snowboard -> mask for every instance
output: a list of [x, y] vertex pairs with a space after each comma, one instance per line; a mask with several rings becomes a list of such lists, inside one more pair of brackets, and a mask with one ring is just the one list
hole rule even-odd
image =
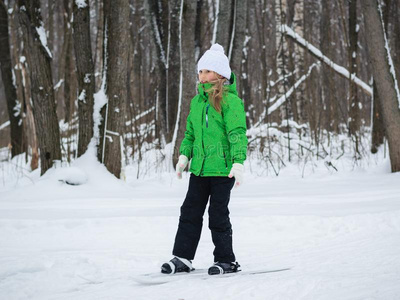
[[134, 281], [140, 284], [147, 285], [157, 285], [182, 280], [188, 280], [197, 279], [202, 280], [217, 279], [228, 278], [236, 276], [248, 276], [279, 272], [291, 270], [290, 266], [289, 268], [271, 269], [246, 270], [233, 273], [229, 273], [218, 275], [208, 275], [208, 269], [196, 269], [188, 273], [185, 272], [173, 274], [151, 273], [144, 274], [138, 275], [132, 277]]

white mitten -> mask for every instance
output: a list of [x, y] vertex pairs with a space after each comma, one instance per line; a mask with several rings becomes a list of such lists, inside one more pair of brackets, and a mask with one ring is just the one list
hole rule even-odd
[[182, 179], [182, 173], [183, 171], [186, 167], [188, 163], [188, 157], [187, 157], [184, 155], [180, 155], [179, 158], [178, 162], [176, 166], [176, 172], [178, 179]]
[[230, 173], [228, 176], [230, 178], [235, 177], [235, 186], [238, 186], [243, 183], [243, 179], [244, 165], [239, 163], [233, 163]]

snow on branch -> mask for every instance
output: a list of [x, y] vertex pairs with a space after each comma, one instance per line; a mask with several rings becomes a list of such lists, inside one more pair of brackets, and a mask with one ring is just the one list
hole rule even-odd
[[128, 121], [126, 122], [126, 126], [131, 126], [133, 120], [135, 122], [136, 121], [153, 111], [155, 110], [155, 106], [153, 106], [153, 107], [141, 113], [134, 117], [134, 119], [130, 121]]
[[10, 125], [10, 121], [6, 121], [6, 122], [0, 125], [0, 130], [2, 130]]
[[282, 25], [280, 29], [282, 34], [285, 34], [290, 37], [296, 42], [300, 45], [307, 49], [310, 53], [330, 67], [340, 75], [345, 78], [350, 79], [356, 84], [365, 92], [370, 96], [372, 96], [372, 87], [353, 74], [352, 74], [345, 68], [336, 64], [322, 53], [320, 50], [311, 44], [295, 32], [290, 27], [286, 25]]
[[41, 25], [40, 27], [36, 27], [36, 30], [40, 40], [43, 47], [46, 51], [49, 57], [52, 58], [52, 55], [50, 49], [48, 47], [47, 43], [47, 39], [44, 27]]
[[300, 85], [302, 83], [310, 76], [311, 72], [314, 67], [319, 67], [321, 63], [314, 63], [314, 64], [310, 66], [308, 72], [302, 76], [300, 78], [287, 92], [275, 101], [276, 97], [276, 95], [272, 98], [274, 102], [272, 104], [268, 109], [268, 111], [266, 111], [266, 107], [260, 117], [258, 122], [254, 125], [254, 128], [259, 126], [262, 122], [264, 120], [266, 112], [269, 115], [273, 112], [289, 98], [292, 94]]
[[287, 100], [300, 84], [304, 82], [310, 75], [313, 68], [320, 65], [319, 62], [318, 64], [314, 64], [309, 68], [308, 72], [301, 77], [300, 78], [290, 89], [268, 108], [268, 115], [275, 111], [275, 110]]

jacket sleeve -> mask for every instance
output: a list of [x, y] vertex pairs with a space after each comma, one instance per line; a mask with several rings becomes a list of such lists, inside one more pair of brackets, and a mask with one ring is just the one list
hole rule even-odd
[[192, 154], [194, 139], [194, 134], [193, 125], [191, 119], [191, 108], [190, 110], [187, 119], [186, 125], [186, 129], [183, 140], [182, 140], [179, 152], [183, 155], [187, 156], [189, 160], [192, 158]]
[[227, 104], [223, 110], [223, 116], [226, 128], [226, 131], [230, 145], [230, 151], [233, 163], [239, 163], [243, 164], [246, 159], [247, 153], [247, 149], [248, 141], [246, 133], [247, 129], [246, 124], [246, 116], [243, 101], [237, 97], [233, 97], [229, 99]]

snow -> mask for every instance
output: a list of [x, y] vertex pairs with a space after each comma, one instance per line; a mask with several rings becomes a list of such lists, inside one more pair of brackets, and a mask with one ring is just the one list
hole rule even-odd
[[43, 26], [39, 26], [41, 27], [36, 27], [36, 30], [39, 36], [42, 46], [44, 47], [48, 54], [51, 59], [52, 57], [52, 55], [50, 50], [47, 45], [47, 39], [45, 30]]
[[58, 83], [54, 86], [54, 90], [58, 90], [60, 88], [64, 81], [64, 79], [60, 79]]
[[89, 73], [86, 73], [84, 79], [84, 83], [90, 83], [91, 82], [90, 77], [93, 75]]
[[[181, 276], [179, 280], [161, 285], [147, 286], [136, 283], [132, 278], [141, 273], [158, 272], [161, 264], [170, 259], [179, 216], [179, 208], [187, 192], [189, 173], [184, 173], [183, 180], [177, 180], [174, 173], [164, 172], [145, 179], [136, 179], [136, 171], [129, 166], [126, 171], [127, 181], [123, 182], [107, 172], [105, 167], [96, 160], [95, 147], [89, 147], [89, 151], [68, 166], [57, 165], [40, 177], [40, 169], [30, 173], [22, 167], [19, 174], [15, 172], [16, 160], [24, 161], [23, 156], [18, 156], [8, 163], [1, 162], [0, 185], [0, 289], [2, 299], [135, 299], [140, 300], [189, 299], [193, 300], [246, 299], [397, 299], [400, 292], [400, 200], [400, 173], [391, 174], [389, 161], [384, 159], [366, 168], [339, 168], [340, 172], [331, 173], [321, 164], [313, 174], [302, 179], [296, 166], [288, 164], [279, 176], [257, 176], [246, 162], [244, 184], [232, 191], [230, 208], [234, 234], [234, 248], [238, 260], [244, 270], [264, 268], [271, 269], [291, 267], [289, 271], [261, 275], [218, 278], [199, 280]], [[206, 268], [213, 263], [213, 246], [206, 219], [197, 255], [193, 263], [195, 268]], [[64, 184], [68, 180], [74, 180], [78, 185]]]
[[87, 90], [83, 89], [80, 94], [78, 98], [78, 100], [83, 102], [86, 103], [86, 91]]
[[4, 123], [0, 125], [0, 130], [2, 130], [10, 125], [10, 121], [8, 121], [4, 122]]
[[75, 2], [78, 8], [81, 9], [86, 8], [87, 6], [86, 0], [75, 0]]
[[94, 128], [94, 134], [93, 139], [98, 140], [100, 137], [99, 128], [102, 118], [100, 111], [103, 106], [108, 102], [108, 99], [103, 88], [105, 86], [102, 86], [102, 87], [98, 92], [94, 94], [94, 106], [93, 117], [94, 125], [93, 130]]
[[20, 102], [17, 100], [15, 100], [15, 105], [13, 109], [13, 113], [14, 117], [19, 117], [17, 116], [21, 115], [21, 110], [22, 106], [21, 102]]

